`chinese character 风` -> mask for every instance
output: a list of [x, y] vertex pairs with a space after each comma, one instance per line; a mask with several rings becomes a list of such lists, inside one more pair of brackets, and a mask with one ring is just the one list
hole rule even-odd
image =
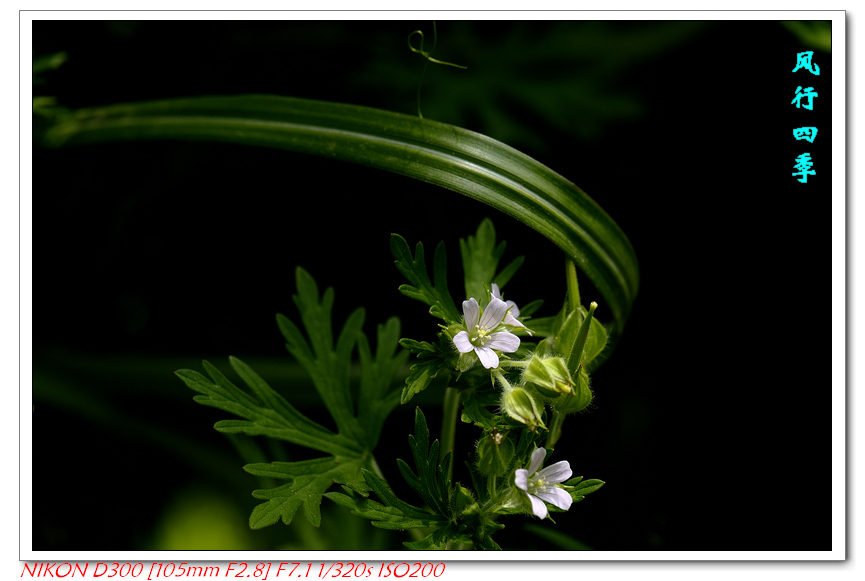
[[796, 66], [793, 70], [794, 73], [800, 69], [804, 68], [814, 74], [819, 76], [820, 72], [819, 66], [811, 62], [813, 51], [807, 51], [797, 54], [797, 62]]
[[791, 104], [795, 104], [797, 108], [800, 108], [800, 102], [803, 97], [808, 98], [808, 103], [803, 105], [804, 109], [813, 110], [813, 98], [817, 97], [818, 93], [814, 92], [813, 87], [809, 87], [802, 91], [802, 87], [798, 86], [796, 91], [796, 95], [793, 101], [791, 101]]
[[802, 177], [797, 180], [802, 183], [807, 183], [807, 175], [816, 175], [816, 171], [812, 170], [813, 164], [809, 153], [803, 153], [796, 158], [797, 165], [795, 167], [798, 171], [791, 176], [801, 175]]
[[809, 142], [813, 143], [815, 138], [818, 131], [816, 127], [801, 127], [793, 130], [793, 133], [796, 140], [800, 140], [804, 139], [809, 141]]

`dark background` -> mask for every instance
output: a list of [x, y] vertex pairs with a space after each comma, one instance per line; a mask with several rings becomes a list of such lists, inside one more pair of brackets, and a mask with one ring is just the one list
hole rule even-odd
[[[822, 75], [792, 71], [798, 52], [811, 49], [779, 22], [438, 22], [437, 58], [469, 66], [467, 70], [429, 65], [421, 88], [423, 116], [488, 134], [531, 155], [580, 186], [614, 218], [631, 240], [641, 264], [641, 290], [615, 355], [593, 376], [596, 408], [568, 421], [558, 451], [580, 475], [606, 480], [606, 486], [550, 525], [599, 550], [831, 550], [831, 407], [827, 365], [828, 295], [828, 242], [817, 246], [819, 218], [828, 229], [831, 155], [830, 53], [814, 52]], [[228, 414], [198, 405], [172, 371], [210, 361], [226, 370], [228, 355], [240, 357], [310, 416], [322, 413], [314, 394], [287, 353], [273, 317], [278, 311], [294, 318], [294, 268], [300, 264], [336, 293], [336, 322], [360, 305], [367, 307], [366, 333], [395, 313], [403, 320], [403, 336], [427, 340], [438, 329], [423, 305], [402, 296], [388, 244], [392, 231], [431, 250], [440, 239], [448, 243], [454, 295], [460, 295], [458, 242], [489, 215], [508, 244], [507, 260], [523, 253], [529, 260], [506, 291], [519, 305], [539, 297], [548, 301], [537, 316], [552, 315], [564, 292], [563, 255], [555, 246], [519, 222], [458, 194], [386, 172], [279, 151], [223, 144], [150, 142], [33, 151], [33, 390], [33, 548], [37, 550], [109, 550], [183, 548], [386, 548], [387, 538], [341, 513], [325, 498], [323, 529], [313, 533], [299, 511], [292, 526], [246, 531], [255, 480], [240, 469], [244, 462], [228, 440], [210, 427]], [[66, 51], [69, 60], [33, 90], [71, 108], [194, 95], [266, 93], [359, 104], [412, 114], [423, 60], [405, 46], [408, 33], [421, 27], [432, 41], [430, 22], [42, 22], [33, 23], [34, 56]], [[407, 457], [414, 405], [393, 414], [378, 459], [391, 481], [400, 479], [392, 458]], [[549, 549], [553, 546], [522, 528], [530, 519], [511, 518], [496, 539], [507, 549]], [[810, 151], [818, 174], [802, 185], [791, 176], [797, 154]], [[790, 106], [797, 85], [816, 87], [814, 112]], [[417, 399], [437, 431], [441, 395], [426, 392]], [[793, 140], [793, 127], [818, 125], [816, 143]], [[582, 298], [601, 302], [597, 317], [609, 321], [602, 299], [582, 277]], [[467, 427], [457, 435], [464, 443], [478, 436]]]

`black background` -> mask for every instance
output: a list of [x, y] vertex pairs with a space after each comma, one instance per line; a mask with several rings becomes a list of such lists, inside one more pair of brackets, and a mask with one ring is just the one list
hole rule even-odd
[[[810, 49], [778, 22], [651, 23], [438, 22], [438, 58], [470, 66], [466, 71], [430, 65], [421, 87], [424, 116], [488, 134], [522, 150], [576, 183], [612, 216], [630, 238], [640, 262], [642, 287], [615, 355], [593, 376], [596, 408], [569, 421], [557, 451], [584, 477], [605, 479], [606, 487], [558, 518], [557, 528], [600, 550], [829, 550], [831, 546], [831, 407], [828, 363], [829, 289], [828, 240], [819, 251], [819, 219], [828, 231], [830, 179], [830, 54], [815, 52], [822, 74], [792, 73], [797, 52]], [[403, 320], [403, 336], [426, 340], [437, 330], [423, 305], [402, 296], [388, 244], [392, 231], [431, 250], [440, 239], [448, 243], [454, 295], [460, 288], [458, 242], [489, 215], [508, 244], [506, 258], [524, 254], [529, 260], [506, 291], [519, 304], [541, 297], [549, 302], [538, 315], [550, 315], [564, 292], [562, 253], [521, 223], [455, 193], [381, 171], [279, 151], [221, 144], [159, 142], [115, 144], [53, 150], [33, 149], [34, 550], [116, 550], [153, 548], [154, 524], [178, 492], [198, 485], [241, 504], [237, 527], [244, 530], [256, 480], [239, 470], [243, 461], [211, 424], [227, 415], [198, 405], [172, 370], [199, 367], [202, 358], [227, 369], [227, 355], [239, 356], [312, 416], [320, 412], [306, 388], [292, 391], [291, 364], [273, 317], [278, 311], [296, 319], [293, 269], [299, 264], [336, 292], [336, 321], [361, 304], [367, 311], [366, 333], [395, 313]], [[405, 46], [408, 32], [422, 27], [431, 38], [429, 22], [54, 22], [33, 23], [34, 56], [66, 50], [70, 60], [35, 89], [69, 107], [208, 94], [265, 93], [352, 103], [413, 114], [422, 60]], [[393, 414], [379, 460], [391, 481], [399, 478], [392, 458], [406, 458], [414, 405]], [[551, 544], [523, 532], [518, 518], [496, 538], [507, 549], [551, 549]], [[795, 156], [810, 151], [818, 174], [802, 185], [792, 177]], [[282, 524], [252, 534], [252, 548], [278, 547], [285, 533]], [[819, 95], [811, 112], [789, 105], [797, 85], [814, 86]], [[819, 126], [815, 144], [793, 140], [793, 127]], [[438, 393], [417, 399], [436, 427]], [[603, 303], [583, 276], [583, 299], [600, 301], [599, 319], [610, 320]], [[477, 437], [471, 428], [460, 428], [463, 442]], [[496, 85], [486, 67], [506, 76]]]

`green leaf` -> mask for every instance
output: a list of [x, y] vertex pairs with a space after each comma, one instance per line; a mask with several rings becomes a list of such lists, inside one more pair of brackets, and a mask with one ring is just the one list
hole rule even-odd
[[106, 106], [77, 110], [67, 119], [60, 119], [44, 134], [43, 143], [51, 146], [124, 140], [167, 139], [222, 141], [285, 149], [377, 167], [439, 185], [485, 203], [529, 225], [562, 249], [586, 274], [607, 302], [619, 335], [625, 325], [639, 286], [638, 264], [632, 246], [613, 220], [585, 193], [568, 180], [528, 156], [486, 136], [446, 124], [381, 110], [351, 105], [273, 96], [252, 95], [190, 98]]
[[399, 234], [392, 234], [390, 241], [391, 250], [395, 260], [395, 265], [411, 284], [399, 286], [400, 292], [409, 297], [423, 302], [431, 307], [430, 313], [449, 322], [459, 321], [460, 317], [453, 300], [447, 287], [446, 270], [446, 253], [444, 243], [440, 242], [436, 249], [434, 260], [434, 283], [430, 281], [425, 264], [423, 244], [419, 241], [413, 258], [407, 242]]
[[576, 485], [571, 493], [577, 493], [582, 496], [584, 496], [596, 491], [602, 487], [606, 482], [596, 479], [588, 479], [590, 480], [585, 480]]
[[460, 239], [460, 248], [464, 272], [466, 298], [475, 297], [481, 305], [488, 303], [488, 293], [491, 288], [491, 283], [496, 283], [501, 289], [517, 271], [524, 261], [524, 257], [520, 256], [510, 263], [497, 275], [496, 270], [506, 247], [505, 240], [496, 244], [496, 236], [493, 223], [489, 218], [485, 218], [480, 224], [474, 236], [470, 235], [465, 239]]
[[429, 432], [424, 415], [418, 406], [416, 410], [415, 427], [415, 434], [408, 437], [417, 471], [417, 475], [403, 462], [399, 464], [401, 472], [406, 480], [421, 496], [428, 506], [441, 515], [449, 515], [449, 510], [448, 502], [450, 494], [450, 483], [446, 480], [442, 466], [449, 466], [451, 452], [448, 452], [439, 465], [439, 444], [438, 439], [429, 444]]
[[450, 453], [442, 460], [442, 465], [438, 462], [438, 440], [429, 445], [429, 433], [425, 419], [419, 408], [416, 408], [415, 434], [408, 437], [417, 469], [416, 475], [404, 461], [397, 459], [399, 469], [409, 484], [425, 502], [429, 509], [414, 506], [399, 499], [390, 488], [385, 481], [365, 468], [362, 473], [365, 481], [369, 487], [381, 500], [383, 504], [370, 500], [358, 500], [350, 490], [348, 495], [340, 493], [329, 493], [327, 496], [339, 504], [350, 508], [354, 514], [373, 520], [374, 525], [383, 528], [399, 529], [412, 528], [427, 528], [438, 523], [445, 524], [450, 520], [449, 498], [450, 494], [450, 483], [446, 480], [441, 466], [448, 465]]
[[[587, 315], [587, 310], [581, 306], [564, 316], [567, 307], [564, 307], [552, 325], [551, 332], [556, 334], [546, 339], [548, 346], [563, 356], [567, 356], [568, 346], [573, 344], [582, 323]], [[608, 342], [608, 335], [606, 329], [594, 316], [590, 323], [583, 354], [583, 365], [587, 366], [602, 353]]]
[[436, 377], [442, 372], [449, 373], [453, 365], [449, 361], [439, 346], [428, 342], [420, 342], [403, 338], [399, 342], [406, 350], [417, 355], [417, 362], [411, 366], [409, 375], [406, 380], [400, 399], [401, 404], [407, 403], [413, 396], [427, 388]]
[[258, 529], [274, 524], [280, 519], [286, 524], [290, 524], [297, 510], [302, 506], [307, 520], [314, 526], [318, 527], [321, 523], [320, 505], [323, 494], [334, 483], [344, 484], [361, 491], [369, 490], [364, 481], [361, 472], [364, 462], [361, 458], [334, 457], [295, 462], [280, 462], [249, 464], [243, 469], [253, 475], [290, 480], [289, 483], [275, 488], [254, 490], [253, 497], [268, 501], [255, 507], [249, 519], [251, 529]]
[[[219, 421], [214, 427], [223, 433], [270, 436], [330, 454], [334, 457], [300, 462], [253, 463], [244, 467], [248, 472], [266, 478], [289, 479], [289, 483], [278, 487], [253, 491], [253, 496], [269, 501], [257, 506], [249, 519], [253, 528], [268, 526], [281, 518], [287, 525], [302, 504], [309, 522], [316, 526], [320, 524], [320, 506], [322, 494], [336, 481], [362, 491], [370, 490], [365, 482], [363, 468], [374, 465], [371, 454], [377, 443], [385, 419], [398, 403], [399, 386], [395, 384], [395, 377], [407, 362], [408, 352], [397, 352], [400, 324], [396, 317], [377, 327], [377, 349], [374, 355], [361, 328], [365, 316], [361, 308], [351, 314], [334, 342], [331, 320], [334, 292], [330, 287], [320, 296], [316, 281], [305, 271], [298, 267], [296, 275], [298, 293], [294, 296], [307, 336], [291, 321], [282, 315], [277, 316], [278, 324], [287, 342], [286, 347], [309, 373], [318, 392], [339, 428], [338, 434], [310, 420], [296, 410], [248, 366], [236, 358], [230, 358], [231, 366], [251, 390], [251, 395], [238, 388], [206, 360], [203, 365], [211, 379], [189, 369], [175, 372], [189, 387], [203, 395], [196, 396], [194, 401], [230, 412], [244, 419]], [[349, 378], [351, 356], [356, 343], [360, 361], [360, 384], [357, 390], [357, 416]]]
[[356, 418], [349, 382], [352, 351], [360, 333], [364, 318], [364, 309], [356, 309], [348, 318], [334, 346], [331, 317], [335, 291], [329, 287], [320, 298], [316, 282], [309, 273], [298, 266], [296, 270], [296, 281], [298, 292], [293, 297], [298, 309], [309, 339], [308, 343], [298, 328], [285, 315], [277, 315], [278, 325], [286, 340], [286, 348], [303, 366], [311, 377], [316, 389], [334, 420], [340, 433], [360, 442], [368, 441], [363, 428]]
[[495, 420], [501, 416], [496, 416], [486, 408], [486, 406], [497, 405], [500, 401], [497, 394], [491, 394], [487, 392], [479, 392], [476, 388], [463, 395], [463, 411], [460, 419], [465, 423], [472, 423], [479, 427], [486, 429], [492, 429], [497, 426]]
[[374, 358], [371, 351], [368, 340], [364, 334], [360, 333], [358, 339], [358, 350], [361, 366], [361, 378], [358, 396], [358, 419], [365, 430], [368, 449], [373, 449], [378, 441], [384, 421], [388, 415], [400, 402], [399, 390], [392, 390], [394, 379], [406, 363], [409, 355], [408, 351], [396, 351], [399, 344], [400, 323], [398, 318], [392, 317], [385, 324], [377, 326], [377, 348]]
[[444, 520], [442, 516], [428, 513], [422, 518], [412, 518], [404, 515], [400, 509], [387, 506], [373, 500], [336, 492], [330, 492], [323, 495], [339, 505], [350, 509], [353, 514], [373, 521], [373, 525], [383, 529], [400, 530], [416, 528], [428, 528], [436, 526]]
[[[596, 479], [583, 480], [581, 476], [570, 479], [564, 483], [567, 492], [571, 495], [573, 502], [579, 502], [584, 500], [585, 496], [594, 492], [601, 488], [606, 482]], [[550, 510], [554, 512], [564, 512], [552, 506]]]
[[230, 358], [231, 365], [261, 399], [268, 402], [272, 407], [261, 403], [238, 388], [210, 363], [204, 360], [203, 365], [212, 380], [192, 370], [180, 370], [175, 373], [188, 387], [202, 394], [194, 398], [196, 402], [232, 413], [246, 420], [224, 420], [216, 423], [214, 427], [219, 431], [232, 434], [262, 435], [279, 439], [335, 455], [358, 456], [363, 451], [356, 442], [342, 435], [338, 435], [307, 418], [295, 409], [241, 361], [235, 358]]

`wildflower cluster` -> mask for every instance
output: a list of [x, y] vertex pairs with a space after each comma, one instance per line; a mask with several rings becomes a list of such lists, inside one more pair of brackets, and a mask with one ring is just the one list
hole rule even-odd
[[[521, 257], [498, 269], [505, 243], [496, 243], [492, 223], [485, 219], [475, 235], [459, 241], [464, 270], [465, 293], [459, 310], [447, 286], [444, 243], [436, 248], [432, 281], [427, 271], [421, 243], [413, 254], [404, 239], [395, 234], [390, 240], [397, 267], [409, 281], [399, 288], [404, 295], [428, 304], [430, 314], [442, 320], [431, 342], [400, 338], [400, 321], [394, 316], [378, 327], [374, 343], [363, 334], [364, 309], [352, 311], [337, 334], [332, 333], [334, 289], [320, 290], [313, 276], [298, 266], [294, 299], [300, 313], [300, 325], [280, 314], [276, 319], [290, 354], [305, 368], [338, 430], [332, 432], [298, 411], [244, 362], [230, 357], [230, 366], [254, 397], [205, 360], [206, 376], [194, 370], [177, 370], [176, 375], [197, 394], [196, 401], [238, 416], [217, 422], [213, 428], [224, 433], [267, 437], [311, 449], [320, 456], [298, 461], [255, 462], [244, 466], [246, 473], [286, 482], [252, 492], [259, 501], [248, 519], [251, 529], [291, 522], [300, 509], [312, 526], [321, 525], [321, 504], [324, 497], [387, 530], [414, 530], [416, 540], [403, 543], [411, 549], [500, 548], [492, 538], [503, 516], [521, 514], [549, 520], [551, 513], [565, 511], [605, 483], [573, 476], [570, 462], [563, 460], [541, 467], [559, 442], [565, 416], [585, 409], [593, 399], [588, 380], [606, 344], [606, 331], [593, 317], [596, 305], [581, 306], [572, 264], [567, 269], [568, 299], [555, 316], [532, 318], [543, 303], [539, 300], [519, 306], [504, 298], [503, 289], [522, 263]], [[423, 411], [416, 407], [414, 435], [408, 436], [414, 467], [398, 458], [399, 473], [422, 502], [413, 504], [397, 497], [387, 479], [394, 465], [376, 460], [375, 454], [386, 416], [396, 408], [427, 388], [443, 392], [443, 420], [439, 440], [431, 438]], [[460, 449], [455, 440], [458, 420], [477, 427], [477, 439]], [[412, 354], [414, 359], [402, 390], [393, 387]], [[359, 370], [359, 382], [352, 379], [351, 369]]]
[[[467, 297], [459, 311], [445, 286], [443, 277], [444, 247], [437, 248], [435, 285], [401, 239], [392, 245], [398, 266], [412, 284], [399, 288], [406, 295], [428, 303], [431, 314], [443, 319], [437, 341], [427, 343], [403, 338], [400, 343], [417, 356], [403, 393], [403, 403], [430, 386], [441, 386], [452, 395], [446, 398], [445, 416], [452, 413], [481, 430], [473, 455], [471, 480], [479, 489], [475, 491], [457, 485], [462, 495], [472, 497], [471, 514], [485, 530], [477, 534], [472, 542], [481, 545], [493, 529], [498, 515], [525, 513], [545, 520], [551, 511], [566, 511], [589, 490], [594, 492], [603, 482], [591, 480], [580, 485], [581, 477], [573, 479], [569, 461], [562, 460], [542, 469], [543, 460], [560, 439], [565, 416], [588, 408], [592, 400], [589, 373], [606, 344], [606, 330], [594, 319], [595, 303], [586, 308], [580, 304], [575, 274], [568, 276], [569, 298], [554, 317], [531, 318], [543, 301], [530, 302], [521, 310], [513, 300], [505, 300], [502, 289], [523, 261], [519, 258], [496, 274], [504, 243], [496, 245], [492, 225], [485, 220], [474, 237], [460, 241]], [[442, 434], [444, 442], [451, 443], [446, 432]], [[422, 258], [421, 244], [416, 252]]]

